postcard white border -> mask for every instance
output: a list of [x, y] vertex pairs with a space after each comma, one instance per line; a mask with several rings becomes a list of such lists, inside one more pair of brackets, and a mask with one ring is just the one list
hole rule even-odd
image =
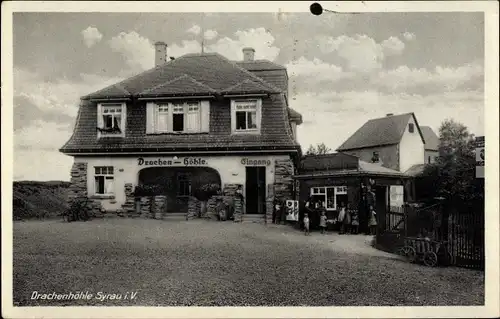
[[498, 131], [499, 127], [498, 92], [498, 58], [499, 54], [498, 39], [498, 1], [417, 1], [385, 2], [381, 1], [351, 2], [336, 2], [318, 1], [324, 8], [344, 12], [485, 12], [485, 109], [486, 163], [485, 167], [486, 183], [486, 214], [485, 233], [486, 239], [485, 306], [469, 307], [274, 307], [253, 308], [249, 307], [162, 307], [158, 308], [142, 307], [12, 307], [12, 211], [13, 125], [13, 106], [12, 13], [21, 11], [28, 12], [242, 12], [309, 12], [309, 6], [315, 1], [283, 2], [159, 2], [139, 1], [135, 2], [47, 1], [2, 2], [2, 91], [2, 127], [2, 226], [2, 299], [3, 317], [10, 318], [172, 318], [303, 318], [311, 317], [340, 318], [425, 318], [469, 318], [496, 317], [500, 315], [499, 296], [499, 208]]

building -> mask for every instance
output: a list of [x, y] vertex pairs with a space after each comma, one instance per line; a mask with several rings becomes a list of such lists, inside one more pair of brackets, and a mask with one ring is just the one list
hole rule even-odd
[[244, 61], [231, 61], [216, 53], [188, 54], [174, 59], [167, 56], [167, 44], [159, 42], [155, 44], [155, 67], [135, 76], [82, 97], [73, 135], [59, 151], [74, 158], [72, 170], [72, 196], [85, 196], [108, 212], [120, 210], [130, 200], [131, 190], [138, 185], [162, 185], [166, 190], [168, 212], [186, 212], [189, 199], [203, 184], [218, 183], [225, 194], [240, 189], [244, 198], [243, 213], [270, 217], [274, 198], [292, 198], [293, 184], [291, 179], [301, 155], [296, 135], [296, 126], [302, 123], [301, 115], [288, 107], [288, 76], [285, 68], [269, 61], [254, 59], [254, 49], [243, 48]]
[[424, 156], [425, 162], [426, 164], [430, 164], [434, 163], [439, 155], [438, 149], [439, 145], [439, 138], [434, 131], [430, 127], [426, 126], [420, 126], [425, 142], [425, 149]]
[[375, 163], [388, 168], [402, 172], [406, 172], [410, 168], [415, 165], [424, 164], [425, 148], [425, 140], [414, 113], [408, 113], [399, 115], [389, 114], [385, 117], [369, 120], [340, 146], [337, 151], [356, 156], [361, 160], [366, 162]]
[[366, 162], [355, 156], [344, 153], [335, 153], [320, 155], [308, 155], [303, 157], [300, 167], [300, 173], [293, 177], [299, 184], [299, 197], [302, 208], [309, 197], [325, 203], [328, 219], [336, 219], [341, 204], [348, 204], [359, 211], [361, 229], [366, 229], [367, 223], [367, 213], [369, 206], [373, 206], [381, 218], [391, 209], [399, 209], [412, 195], [412, 188], [411, 177], [404, 173], [377, 164]]

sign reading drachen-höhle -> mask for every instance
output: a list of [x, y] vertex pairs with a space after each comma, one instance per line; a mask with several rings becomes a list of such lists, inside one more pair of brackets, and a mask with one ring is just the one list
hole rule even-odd
[[201, 158], [190, 157], [174, 159], [164, 159], [160, 158], [154, 159], [146, 159], [142, 158], [138, 158], [138, 165], [141, 166], [203, 166], [208, 164], [206, 160]]

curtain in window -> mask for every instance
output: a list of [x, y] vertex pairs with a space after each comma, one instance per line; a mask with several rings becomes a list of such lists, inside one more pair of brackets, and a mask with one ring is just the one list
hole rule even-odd
[[199, 110], [197, 107], [196, 109], [188, 111], [187, 118], [187, 130], [190, 131], [196, 132], [199, 131], [199, 125], [200, 121], [199, 114]]
[[115, 113], [114, 120], [114, 128], [120, 128], [121, 130], [121, 116], [116, 114]]
[[249, 112], [247, 113], [248, 119], [248, 128], [250, 129], [257, 128], [256, 122], [257, 124], [256, 116], [256, 112]]
[[158, 113], [157, 122], [157, 129], [159, 132], [163, 132], [167, 131], [168, 125], [168, 113], [166, 112], [160, 112]]
[[105, 193], [108, 194], [113, 194], [114, 185], [114, 181], [113, 177], [106, 177]]

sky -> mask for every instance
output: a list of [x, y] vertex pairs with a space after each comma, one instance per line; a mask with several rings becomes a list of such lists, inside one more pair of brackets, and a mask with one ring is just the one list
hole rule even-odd
[[254, 47], [256, 59], [267, 59], [286, 66], [290, 80], [290, 106], [302, 114], [304, 122], [298, 129], [298, 139], [305, 151], [310, 144], [324, 143], [334, 150], [369, 119], [395, 114], [414, 112], [420, 125], [430, 126], [437, 133], [441, 122], [451, 118], [466, 125], [472, 133], [484, 136], [484, 17], [482, 12], [333, 14], [326, 12], [319, 16], [305, 13], [59, 13], [21, 12], [13, 15], [14, 135], [14, 180], [68, 180], [73, 159], [57, 151], [71, 137], [80, 97], [148, 69], [154, 66], [153, 42], [164, 41], [168, 46], [168, 55], [176, 57], [189, 53], [200, 53], [203, 38], [206, 52], [217, 52], [232, 60], [242, 60], [242, 47]]

